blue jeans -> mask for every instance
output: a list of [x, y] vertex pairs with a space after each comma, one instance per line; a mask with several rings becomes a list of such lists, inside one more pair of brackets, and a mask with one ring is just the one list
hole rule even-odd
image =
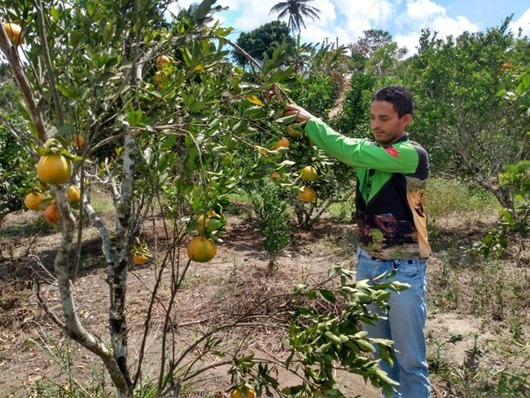
[[[365, 250], [358, 248], [358, 262], [356, 268], [356, 280], [362, 280], [367, 279], [371, 280], [384, 273], [389, 273], [395, 269], [396, 273], [394, 277], [384, 281], [397, 281], [410, 284], [410, 288], [398, 293], [392, 292], [388, 302], [390, 307], [387, 315], [383, 314], [380, 308], [372, 304], [367, 307], [370, 311], [383, 316], [387, 319], [380, 319], [375, 326], [363, 325], [369, 337], [389, 339], [394, 341], [394, 346], [396, 357], [392, 368], [382, 360], [380, 366], [394, 380], [400, 383], [393, 397], [412, 398], [430, 398], [430, 384], [428, 378], [428, 367], [426, 357], [426, 348], [425, 329], [427, 308], [426, 295], [426, 259], [383, 260], [372, 258]], [[379, 356], [379, 350], [375, 353]]]

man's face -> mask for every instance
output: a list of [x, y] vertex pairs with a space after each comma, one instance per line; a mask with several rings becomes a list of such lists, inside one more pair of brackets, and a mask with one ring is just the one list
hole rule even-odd
[[411, 122], [412, 117], [409, 113], [400, 118], [392, 103], [385, 101], [373, 101], [371, 105], [370, 113], [371, 127], [375, 141], [381, 145], [388, 146], [398, 141], [403, 136], [406, 126]]

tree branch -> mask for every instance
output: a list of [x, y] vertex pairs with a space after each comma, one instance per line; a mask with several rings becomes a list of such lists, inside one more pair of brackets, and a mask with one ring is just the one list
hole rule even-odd
[[38, 137], [41, 143], [45, 142], [47, 138], [46, 130], [41, 112], [37, 105], [36, 101], [33, 97], [29, 83], [22, 68], [19, 56], [18, 57], [17, 47], [12, 45], [3, 26], [3, 23], [0, 23], [0, 47], [7, 59], [15, 78], [17, 84], [21, 91], [24, 102], [37, 131]]
[[42, 52], [47, 70], [47, 76], [49, 80], [50, 88], [54, 102], [55, 109], [57, 120], [57, 127], [62, 127], [64, 124], [64, 120], [61, 105], [59, 94], [57, 89], [54, 71], [50, 56], [49, 48], [47, 43], [45, 22], [43, 9], [41, 0], [37, 0], [35, 6], [36, 6], [40, 28], [39, 33], [41, 41]]

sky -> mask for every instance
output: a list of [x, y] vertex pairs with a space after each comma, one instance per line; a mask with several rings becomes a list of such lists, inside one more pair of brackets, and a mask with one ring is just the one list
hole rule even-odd
[[[307, 4], [319, 9], [320, 20], [305, 19], [306, 28], [301, 31], [302, 42], [319, 43], [335, 41], [342, 45], [353, 43], [363, 36], [365, 30], [376, 29], [388, 32], [399, 45], [408, 49], [410, 55], [415, 54], [422, 28], [428, 28], [432, 32], [438, 32], [438, 37], [457, 36], [465, 31], [477, 32], [500, 26], [505, 18], [513, 14], [510, 29], [516, 34], [521, 27], [523, 35], [530, 37], [530, 2], [526, 0], [313, 0]], [[216, 14], [222, 25], [236, 29], [231, 36], [235, 41], [240, 33], [252, 30], [266, 23], [277, 19], [277, 14], [269, 14], [270, 9], [282, 0], [217, 0], [215, 5], [228, 6], [228, 10]], [[180, 7], [186, 8], [198, 0], [179, 0], [171, 6], [174, 13]]]

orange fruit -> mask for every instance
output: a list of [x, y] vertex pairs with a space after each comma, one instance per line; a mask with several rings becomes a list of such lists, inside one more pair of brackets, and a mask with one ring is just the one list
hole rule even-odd
[[298, 138], [302, 137], [302, 133], [298, 131], [295, 130], [292, 126], [288, 126], [287, 129], [287, 134], [294, 138]]
[[[231, 396], [231, 398], [253, 398], [257, 397], [253, 389], [249, 387], [244, 387], [240, 389], [239, 388], [232, 391]], [[247, 393], [244, 396], [243, 390]]]
[[51, 203], [51, 204], [47, 206], [44, 212], [44, 216], [47, 221], [54, 224], [59, 224], [60, 218], [57, 205], [55, 203]]
[[62, 184], [68, 181], [72, 175], [72, 164], [71, 160], [60, 154], [49, 154], [41, 157], [36, 167], [38, 178], [43, 182], [58, 185]]
[[214, 258], [217, 252], [217, 247], [214, 241], [210, 239], [203, 236], [199, 236], [190, 240], [187, 249], [188, 256], [192, 261], [199, 262], [208, 262]]
[[80, 199], [81, 199], [80, 192], [79, 188], [75, 185], [71, 185], [66, 192], [66, 197], [69, 203], [71, 204], [75, 204], [79, 203]]
[[272, 148], [274, 150], [276, 150], [280, 148], [284, 148], [288, 149], [290, 145], [288, 138], [284, 137], [282, 137], [279, 141], [274, 144]]
[[78, 148], [82, 148], [84, 144], [85, 140], [83, 136], [83, 135], [78, 134], [73, 137], [73, 141], [76, 147]]
[[300, 171], [301, 179], [304, 181], [311, 182], [316, 180], [318, 176], [318, 173], [316, 169], [312, 166], [306, 166]]
[[43, 194], [36, 192], [32, 192], [25, 196], [24, 203], [27, 208], [31, 210], [38, 210], [39, 208], [40, 203], [41, 203], [45, 196]]
[[504, 63], [501, 68], [501, 72], [505, 72], [508, 69], [512, 69], [513, 67], [514, 66], [508, 63]]
[[167, 76], [167, 74], [163, 71], [157, 71], [154, 76], [155, 85], [159, 88], [161, 88], [164, 86]]
[[271, 176], [273, 178], [271, 179], [277, 180], [282, 178], [280, 173], [276, 171], [274, 171]]
[[136, 253], [133, 257], [133, 263], [137, 265], [142, 265], [148, 262], [148, 256], [142, 254]]
[[8, 37], [12, 43], [12, 44], [16, 45], [25, 43], [24, 42], [24, 40], [20, 38], [22, 28], [17, 24], [8, 22], [3, 24], [3, 26], [6, 32]]
[[156, 59], [156, 64], [159, 69], [164, 68], [162, 67], [170, 62], [170, 58], [168, 56], [161, 54]]
[[209, 220], [212, 218], [221, 219], [223, 218], [219, 215], [213, 210], [208, 210], [206, 213], [206, 220], [204, 214], [200, 215], [197, 220], [197, 231], [202, 235], [204, 231], [204, 229], [206, 226], [209, 230], [214, 231], [218, 229], [220, 225], [215, 225], [215, 223], [209, 224]]
[[313, 188], [309, 186], [305, 186], [303, 191], [298, 194], [299, 199], [304, 202], [309, 203], [314, 201], [316, 197], [316, 193]]

